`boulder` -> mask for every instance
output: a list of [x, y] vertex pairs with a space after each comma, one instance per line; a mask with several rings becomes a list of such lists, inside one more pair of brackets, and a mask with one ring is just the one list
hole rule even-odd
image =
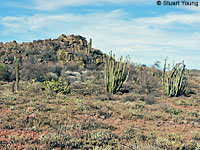
[[81, 74], [78, 72], [68, 71], [63, 72], [61, 73], [61, 77], [67, 79], [67, 82], [68, 80], [71, 84], [72, 83], [76, 81], [81, 81]]
[[58, 80], [58, 76], [54, 73], [52, 72], [50, 72], [46, 74], [46, 79], [48, 80], [52, 80], [52, 79], [56, 81]]

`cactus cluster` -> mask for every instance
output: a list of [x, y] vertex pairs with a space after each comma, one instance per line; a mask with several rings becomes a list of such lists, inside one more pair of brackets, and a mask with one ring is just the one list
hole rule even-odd
[[105, 79], [106, 91], [109, 93], [115, 94], [116, 93], [119, 91], [123, 84], [124, 83], [127, 81], [129, 74], [129, 67], [127, 62], [125, 63], [122, 62], [122, 56], [119, 61], [118, 63], [115, 59], [115, 55], [112, 55], [112, 50], [110, 53], [110, 56], [107, 56], [105, 60], [104, 78]]
[[[184, 94], [186, 94], [188, 83], [187, 81], [188, 77], [188, 73], [185, 67], [187, 66], [184, 64], [184, 60], [182, 63], [178, 63], [174, 66], [173, 66], [172, 70], [170, 70], [170, 66], [169, 64], [167, 69], [166, 65], [167, 59], [165, 59], [165, 61], [163, 73], [163, 87], [166, 93], [169, 97], [175, 97], [180, 96]], [[167, 70], [168, 68], [168, 72]]]

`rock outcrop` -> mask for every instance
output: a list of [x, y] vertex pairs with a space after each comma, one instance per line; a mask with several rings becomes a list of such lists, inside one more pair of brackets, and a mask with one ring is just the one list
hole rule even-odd
[[107, 56], [99, 50], [95, 49], [91, 49], [91, 51], [88, 51], [88, 44], [87, 39], [79, 35], [69, 35], [67, 36], [63, 34], [56, 39], [34, 40], [33, 42], [29, 42], [17, 43], [16, 41], [4, 43], [0, 42], [0, 63], [6, 65], [8, 73], [8, 78], [6, 79], [11, 81], [15, 79], [15, 64], [16, 58], [20, 58], [20, 76], [22, 80], [29, 80], [35, 77], [38, 81], [42, 81], [48, 78], [56, 78], [62, 76], [66, 76], [67, 71], [76, 71], [83, 69], [87, 69], [91, 70], [96, 69], [102, 69], [103, 59]]

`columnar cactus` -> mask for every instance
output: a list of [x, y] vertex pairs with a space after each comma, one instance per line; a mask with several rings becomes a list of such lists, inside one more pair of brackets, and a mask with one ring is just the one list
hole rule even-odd
[[19, 89], [19, 59], [17, 57], [16, 62], [16, 93]]
[[185, 67], [184, 60], [182, 63], [178, 63], [174, 66], [172, 70], [170, 70], [170, 66], [168, 66], [168, 71], [166, 71], [166, 63], [167, 59], [166, 58], [163, 73], [163, 87], [166, 93], [169, 97], [176, 97], [181, 95], [186, 94], [188, 83], [187, 81], [188, 77], [188, 72], [187, 72]]
[[15, 80], [14, 82], [13, 80], [11, 89], [13, 94], [15, 93], [14, 88], [15, 90]]
[[113, 94], [117, 93], [125, 82], [127, 81], [129, 74], [129, 67], [127, 63], [123, 63], [122, 60], [122, 56], [119, 61], [120, 62], [116, 62], [115, 59], [115, 55], [112, 56], [112, 52], [110, 52], [110, 56], [107, 56], [105, 60], [104, 78], [106, 87], [106, 91]]
[[90, 53], [92, 46], [92, 39], [90, 39], [90, 42], [88, 44], [88, 55]]
[[165, 60], [163, 72], [162, 77], [162, 81], [163, 87], [165, 82], [165, 77], [166, 69], [167, 57]]

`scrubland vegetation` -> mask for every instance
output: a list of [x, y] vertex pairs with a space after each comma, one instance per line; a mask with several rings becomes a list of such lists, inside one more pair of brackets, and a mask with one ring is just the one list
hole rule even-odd
[[[0, 102], [0, 149], [4, 150], [9, 149], [56, 149], [111, 150], [130, 150], [137, 149], [145, 150], [170, 149], [195, 150], [200, 149], [200, 73], [187, 70], [184, 62], [167, 68], [167, 61], [164, 66], [159, 66], [159, 61], [149, 68], [144, 65], [138, 65], [122, 60], [116, 60], [112, 54], [104, 56], [98, 52], [103, 57], [98, 57], [97, 50], [93, 49], [89, 46], [86, 52], [91, 63], [85, 63], [83, 56], [77, 57], [62, 50], [57, 51], [56, 63], [47, 65], [51, 71], [44, 73], [44, 66], [38, 67], [40, 63], [33, 63], [31, 75], [31, 67], [27, 64], [19, 65], [19, 75], [17, 70], [9, 72], [12, 67], [6, 67], [6, 63], [0, 63]], [[19, 89], [16, 91], [17, 84], [13, 82], [17, 79], [17, 74], [19, 77]], [[93, 62], [92, 56], [96, 56]], [[79, 58], [76, 62], [73, 60]], [[91, 65], [96, 64], [98, 67]], [[47, 59], [47, 56], [42, 59]]]

